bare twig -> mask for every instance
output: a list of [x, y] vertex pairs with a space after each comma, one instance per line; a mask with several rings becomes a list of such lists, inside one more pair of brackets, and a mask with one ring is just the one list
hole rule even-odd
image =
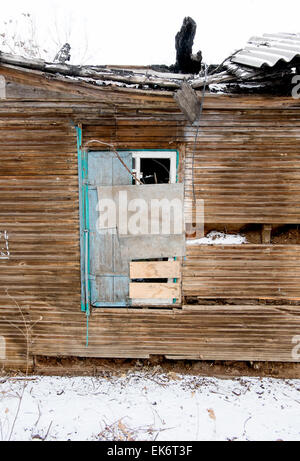
[[52, 420], [49, 426], [45, 436], [44, 436], [43, 440], [44, 442], [47, 438], [49, 434], [53, 421]]
[[22, 392], [20, 396], [19, 395], [19, 400], [17, 410], [15, 414], [14, 421], [13, 419], [13, 424], [12, 424], [9, 436], [8, 441], [10, 441], [13, 434], [14, 428], [19, 414], [21, 405], [23, 398], [25, 390], [27, 386], [27, 384], [24, 384]]
[[32, 323], [27, 321], [23, 312], [23, 310], [20, 305], [14, 297], [9, 293], [8, 289], [6, 289], [6, 293], [8, 297], [12, 300], [17, 307], [21, 315], [23, 324], [23, 328], [20, 327], [12, 322], [8, 321], [12, 326], [20, 331], [24, 337], [26, 342], [26, 376], [28, 375], [29, 367], [29, 359], [31, 346], [32, 342], [32, 338], [31, 335], [33, 327], [42, 319], [42, 316], [34, 322]]
[[245, 421], [244, 423], [244, 427], [243, 436], [246, 436], [246, 426], [248, 422], [252, 417], [253, 416], [249, 416]]

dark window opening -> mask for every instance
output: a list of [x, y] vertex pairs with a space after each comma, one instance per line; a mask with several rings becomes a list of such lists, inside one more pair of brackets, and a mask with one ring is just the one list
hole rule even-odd
[[170, 183], [170, 159], [158, 158], [159, 159], [149, 158], [140, 158], [140, 164], [141, 178], [143, 183], [148, 184], [155, 184]]

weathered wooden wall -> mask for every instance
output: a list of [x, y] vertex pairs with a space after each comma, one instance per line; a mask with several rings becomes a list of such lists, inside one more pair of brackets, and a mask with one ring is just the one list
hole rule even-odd
[[[0, 334], [8, 339], [6, 365], [19, 367], [21, 359], [25, 360], [27, 345], [31, 349], [31, 332], [27, 330], [35, 322], [46, 322], [45, 309], [49, 308], [56, 312], [68, 305], [78, 310], [80, 299], [79, 255], [77, 155], [75, 131], [67, 118], [54, 115], [36, 116], [32, 113], [26, 117], [23, 113], [6, 116], [2, 112], [0, 120], [0, 230], [7, 230], [10, 255], [9, 259], [0, 259], [0, 299], [1, 313]], [[22, 312], [28, 313], [23, 319]], [[30, 310], [31, 316], [27, 317]]]
[[[194, 145], [196, 129], [187, 127], [185, 131], [186, 147], [185, 179], [186, 195], [186, 209], [189, 210], [193, 199], [192, 184], [193, 178], [196, 197], [205, 200], [205, 223], [300, 223], [300, 164], [299, 147], [300, 113], [299, 109], [270, 108], [266, 99], [265, 109], [246, 108], [208, 109], [204, 111], [201, 121], [198, 142]], [[194, 156], [194, 173], [192, 172], [193, 158]]]
[[4, 367], [6, 368], [26, 370], [27, 366], [31, 368], [32, 363], [30, 338], [26, 330], [26, 324], [30, 325], [29, 309], [20, 301], [20, 307], [1, 290], [0, 313], [0, 370]]
[[[5, 102], [0, 104], [0, 230], [8, 230], [10, 260], [0, 260], [0, 333], [7, 341], [6, 366], [26, 368], [26, 353], [37, 355], [68, 355], [108, 357], [147, 357], [152, 354], [164, 354], [171, 357], [241, 360], [291, 360], [292, 336], [300, 334], [299, 307], [276, 306], [190, 306], [181, 311], [133, 310], [101, 310], [94, 312], [90, 320], [89, 348], [85, 344], [85, 316], [80, 311], [80, 274], [76, 135], [72, 121], [83, 122], [84, 142], [95, 138], [116, 144], [119, 149], [179, 149], [181, 162], [180, 178], [185, 181], [187, 204], [191, 199], [191, 162], [194, 129], [186, 128], [184, 119], [170, 102], [166, 109], [157, 110], [139, 102], [139, 109], [110, 109], [110, 113], [102, 114], [98, 103]], [[212, 223], [279, 222], [298, 223], [300, 217], [298, 204], [299, 182], [296, 127], [300, 120], [297, 107], [284, 109], [285, 101], [265, 101], [267, 109], [262, 109], [263, 101], [243, 102], [234, 99], [230, 111], [227, 98], [208, 99], [202, 122], [202, 128], [195, 153], [195, 195], [206, 200], [206, 220]], [[250, 245], [236, 249], [190, 248], [186, 262], [183, 289], [200, 297], [239, 297], [242, 285], [245, 297], [255, 297], [276, 292], [284, 279], [273, 261], [288, 269], [291, 276], [284, 299], [298, 297], [297, 276], [298, 248], [285, 247], [281, 258], [279, 249], [270, 250], [279, 257], [270, 259], [269, 285], [253, 287], [260, 277], [259, 266], [265, 264], [264, 247], [257, 245], [258, 264], [254, 265]], [[196, 257], [200, 264], [209, 257], [217, 269], [217, 276], [204, 263], [200, 276], [198, 262], [196, 276], [207, 282], [195, 289], [195, 274], [192, 267]], [[230, 251], [231, 261], [250, 261], [251, 271], [247, 272], [244, 265], [235, 276], [225, 251]], [[22, 331], [27, 327], [30, 334], [26, 337]], [[223, 277], [223, 271], [231, 271], [228, 276]], [[235, 260], [236, 251], [242, 252]], [[261, 149], [261, 139], [266, 140]]]
[[185, 306], [184, 310], [167, 311], [118, 309], [114, 310], [96, 310], [91, 317], [89, 327], [89, 346], [86, 348], [86, 331], [85, 316], [73, 310], [59, 314], [53, 310], [47, 314], [47, 321], [38, 323], [32, 351], [37, 355], [61, 356], [66, 355], [89, 357], [112, 357], [147, 358], [151, 355], [165, 355], [170, 358], [190, 358], [208, 360], [298, 361], [292, 358], [292, 351], [296, 344], [292, 342], [294, 335], [300, 335], [300, 307], [282, 306], [242, 306]]
[[201, 298], [240, 298], [300, 300], [300, 245], [261, 245], [245, 244], [243, 245], [193, 245], [187, 246], [187, 256], [184, 262], [183, 291], [186, 296], [195, 296]]

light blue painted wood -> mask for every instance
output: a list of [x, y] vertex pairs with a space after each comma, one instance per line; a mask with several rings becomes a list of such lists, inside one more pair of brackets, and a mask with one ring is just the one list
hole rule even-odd
[[[90, 276], [91, 304], [94, 306], [115, 305], [117, 306], [129, 304], [129, 261], [125, 261], [120, 256], [120, 246], [117, 232], [113, 229], [103, 234], [97, 232], [96, 225], [99, 215], [97, 208], [98, 199], [97, 190], [97, 186], [124, 185], [128, 185], [132, 184], [132, 177], [113, 152], [88, 152], [88, 190], [89, 212], [90, 232], [89, 236], [90, 252]], [[132, 169], [132, 156], [130, 152], [121, 152], [120, 156], [129, 169]]]

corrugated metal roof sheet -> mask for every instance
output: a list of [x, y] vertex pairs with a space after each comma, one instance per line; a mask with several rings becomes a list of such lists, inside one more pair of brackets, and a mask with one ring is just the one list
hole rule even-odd
[[300, 55], [300, 34], [280, 33], [275, 34], [265, 34], [260, 37], [254, 36], [250, 38], [245, 48], [232, 57], [231, 61], [238, 64], [246, 65], [252, 67], [259, 68], [265, 65], [272, 67], [279, 61], [282, 60], [289, 63], [295, 56]]

